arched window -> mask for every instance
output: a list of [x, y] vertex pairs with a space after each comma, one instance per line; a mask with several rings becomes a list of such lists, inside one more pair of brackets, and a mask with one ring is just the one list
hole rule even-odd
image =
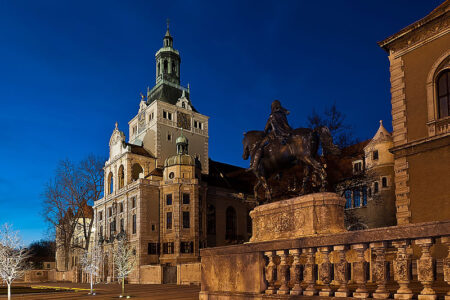
[[114, 190], [113, 175], [113, 174], [111, 171], [108, 176], [108, 194], [112, 194]]
[[226, 234], [225, 239], [228, 240], [236, 240], [237, 234], [237, 223], [236, 210], [232, 207], [231, 206], [227, 208], [226, 213]]
[[448, 70], [443, 71], [437, 78], [437, 94], [438, 114], [438, 118], [444, 118], [449, 116], [450, 114], [450, 70], [446, 69]]
[[172, 61], [172, 73], [176, 73], [176, 61]]
[[132, 165], [132, 170], [131, 168], [132, 174], [132, 181], [135, 181], [139, 179], [139, 178], [143, 178], [143, 168], [137, 163], [136, 163]]
[[120, 189], [124, 187], [124, 168], [122, 164], [119, 168], [118, 175], [118, 186], [119, 184], [118, 188]]
[[164, 60], [164, 73], [167, 73], [168, 71], [168, 61], [166, 60]]
[[160, 75], [161, 71], [160, 66], [161, 68], [160, 62], [158, 62], [157, 67], [157, 74]]
[[210, 234], [215, 234], [216, 232], [216, 213], [214, 205], [208, 204], [207, 207], [207, 233]]

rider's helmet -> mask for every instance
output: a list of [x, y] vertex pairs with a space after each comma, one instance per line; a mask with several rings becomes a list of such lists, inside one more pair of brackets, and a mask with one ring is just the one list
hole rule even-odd
[[274, 100], [271, 105], [271, 109], [272, 113], [277, 111], [281, 109], [282, 108], [281, 103], [279, 100]]

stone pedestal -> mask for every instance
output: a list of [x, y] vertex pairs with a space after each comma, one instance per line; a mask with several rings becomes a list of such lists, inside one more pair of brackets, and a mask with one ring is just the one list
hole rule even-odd
[[337, 233], [346, 231], [344, 224], [344, 210], [345, 200], [341, 197], [334, 193], [315, 193], [259, 206], [250, 212], [253, 226], [253, 235], [249, 242], [257, 242], [299, 238], [301, 237]]

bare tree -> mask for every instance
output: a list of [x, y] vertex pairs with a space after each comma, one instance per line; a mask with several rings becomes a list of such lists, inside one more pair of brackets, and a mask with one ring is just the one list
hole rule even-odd
[[7, 284], [8, 288], [8, 299], [11, 299], [11, 285], [14, 280], [23, 276], [26, 268], [26, 259], [28, 256], [28, 251], [24, 247], [21, 239], [18, 232], [13, 230], [11, 225], [7, 224], [3, 224], [0, 229], [0, 278]]
[[[55, 230], [56, 240], [56, 248], [64, 252], [65, 268], [67, 271], [69, 262], [70, 251], [75, 248], [88, 250], [93, 223], [93, 218], [91, 206], [95, 201], [100, 199], [102, 195], [103, 185], [103, 160], [91, 154], [77, 165], [68, 160], [64, 160], [60, 161], [56, 169], [54, 177], [46, 184], [43, 195], [43, 214], [46, 221], [51, 228]], [[84, 242], [81, 244], [72, 242], [75, 231], [82, 234]]]
[[126, 238], [126, 236], [121, 234], [117, 238], [117, 242], [115, 246], [113, 255], [115, 271], [118, 279], [122, 284], [122, 292], [121, 297], [125, 297], [125, 280], [133, 269], [136, 263], [134, 250], [132, 250]]
[[85, 273], [89, 274], [90, 286], [90, 294], [95, 295], [93, 291], [94, 276], [98, 276], [100, 265], [102, 261], [102, 250], [99, 245], [95, 244], [89, 251], [85, 250], [82, 256], [81, 260], [81, 264], [82, 268]]
[[321, 126], [327, 126], [329, 129], [333, 137], [333, 142], [341, 148], [354, 144], [358, 142], [353, 136], [352, 130], [352, 126], [347, 123], [345, 114], [338, 110], [335, 103], [331, 106], [326, 108], [325, 109], [322, 115], [319, 114], [314, 110], [308, 118], [308, 128], [315, 128]]

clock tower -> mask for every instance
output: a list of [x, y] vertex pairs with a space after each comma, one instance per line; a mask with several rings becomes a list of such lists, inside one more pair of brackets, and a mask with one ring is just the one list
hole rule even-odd
[[155, 87], [147, 89], [146, 95], [141, 94], [138, 114], [129, 122], [129, 143], [142, 146], [157, 159], [157, 167], [162, 167], [166, 159], [176, 154], [175, 139], [182, 134], [190, 140], [190, 154], [200, 161], [202, 173], [208, 174], [209, 166], [208, 141], [208, 123], [209, 117], [201, 114], [195, 109], [191, 102], [189, 84], [187, 88], [181, 85], [180, 67], [181, 61], [179, 51], [173, 48], [173, 40], [168, 27], [163, 38], [163, 46], [155, 53], [156, 66]]

